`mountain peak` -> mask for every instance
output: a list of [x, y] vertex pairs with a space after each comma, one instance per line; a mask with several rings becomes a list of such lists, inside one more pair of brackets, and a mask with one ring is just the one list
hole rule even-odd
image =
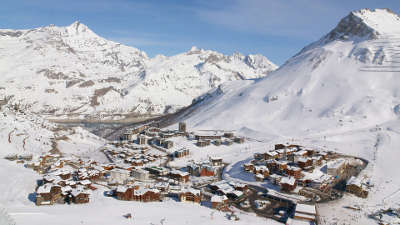
[[339, 23], [328, 35], [328, 41], [339, 39], [345, 40], [349, 39], [353, 37], [359, 38], [374, 39], [381, 35], [400, 34], [400, 16], [388, 9], [377, 9], [373, 10], [369, 9], [363, 9], [361, 10], [351, 12], [348, 16], [344, 17]]
[[66, 30], [71, 34], [75, 34], [77, 35], [83, 33], [94, 33], [84, 24], [83, 24], [79, 21], [75, 21], [70, 25], [66, 27]]

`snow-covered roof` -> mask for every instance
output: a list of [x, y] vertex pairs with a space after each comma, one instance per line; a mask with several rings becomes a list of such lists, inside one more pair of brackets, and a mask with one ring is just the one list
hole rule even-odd
[[310, 159], [305, 157], [301, 157], [296, 161], [300, 162], [305, 163], [309, 161]]
[[292, 186], [295, 184], [296, 180], [292, 177], [283, 177], [280, 182], [282, 184], [288, 184]]
[[220, 196], [216, 195], [213, 195], [211, 198], [211, 202], [214, 202], [221, 203], [227, 200], [228, 198], [224, 195]]
[[315, 205], [300, 204], [300, 203], [296, 205], [296, 213], [298, 212], [303, 213], [316, 215], [316, 209]]
[[193, 194], [193, 195], [197, 195], [200, 196], [201, 193], [200, 190], [195, 189], [191, 188], [186, 188], [181, 192], [189, 192]]
[[38, 194], [49, 193], [50, 193], [51, 189], [53, 185], [49, 183], [48, 184], [44, 184], [44, 185], [38, 187], [37, 192]]
[[304, 155], [308, 153], [306, 150], [301, 150], [299, 151], [294, 153], [294, 154], [299, 156]]
[[79, 183], [83, 185], [88, 185], [92, 183], [90, 180], [80, 180]]
[[119, 185], [116, 190], [116, 192], [120, 192], [123, 193], [127, 191], [128, 187], [124, 185]]
[[184, 177], [184, 176], [188, 176], [189, 174], [190, 173], [178, 170], [173, 170], [169, 173], [177, 175]]

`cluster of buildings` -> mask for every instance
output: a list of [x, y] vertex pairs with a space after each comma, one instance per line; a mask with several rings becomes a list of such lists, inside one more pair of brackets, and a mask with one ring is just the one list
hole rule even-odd
[[187, 170], [192, 176], [203, 177], [212, 177], [216, 176], [220, 173], [223, 168], [224, 165], [221, 157], [210, 157], [208, 161], [197, 162], [193, 162], [187, 165]]
[[128, 168], [131, 167], [144, 166], [150, 163], [155, 162], [160, 162], [165, 158], [165, 154], [161, 154], [160, 152], [155, 152], [150, 150], [150, 148], [137, 146], [130, 144], [131, 145], [126, 145], [122, 148], [123, 147], [115, 148], [108, 148], [103, 150], [103, 152], [110, 161], [117, 164], [125, 164]]
[[56, 203], [62, 204], [67, 203], [73, 203], [78, 204], [89, 203], [91, 192], [97, 189], [92, 184], [97, 181], [104, 180], [106, 173], [111, 167], [107, 164], [100, 165], [96, 162], [91, 160], [84, 161], [78, 158], [64, 158], [59, 155], [50, 154], [52, 155], [44, 155], [34, 159], [30, 162], [26, 163], [25, 167], [32, 169], [43, 175], [43, 176], [35, 190], [35, 201], [36, 205], [52, 205]]
[[182, 136], [186, 136], [187, 134], [186, 127], [186, 123], [180, 122], [178, 130], [162, 130], [159, 128], [150, 126], [149, 124], [143, 125], [127, 130], [120, 138], [121, 142], [136, 143], [139, 145], [152, 144], [165, 149], [169, 149], [174, 146], [174, 142], [168, 139], [173, 137]]
[[233, 143], [237, 143], [241, 144], [245, 142], [245, 138], [243, 137], [238, 137], [234, 136], [234, 133], [230, 132], [221, 133], [221, 134], [217, 132], [210, 132], [206, 133], [202, 133], [193, 134], [196, 141], [196, 145], [199, 147], [205, 147], [211, 145], [211, 143], [217, 146], [219, 146], [222, 144], [229, 146], [233, 144]]
[[[331, 152], [320, 151], [313, 149], [308, 149], [298, 145], [289, 145], [277, 144], [273, 150], [262, 153], [258, 153], [254, 154], [254, 160], [243, 165], [245, 171], [253, 173], [257, 181], [261, 181], [268, 180], [272, 183], [280, 186], [281, 191], [286, 192], [295, 192], [301, 195], [312, 198], [315, 197], [315, 193], [329, 193], [335, 185], [344, 180], [348, 180], [353, 175], [355, 170], [361, 168], [366, 165], [361, 160], [344, 156]], [[348, 186], [348, 190], [361, 196], [366, 194], [355, 187], [359, 183], [351, 181]], [[359, 162], [357, 165], [354, 165], [354, 161]]]

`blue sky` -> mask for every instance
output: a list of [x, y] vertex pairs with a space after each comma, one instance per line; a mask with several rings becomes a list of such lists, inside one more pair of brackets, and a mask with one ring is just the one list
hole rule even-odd
[[0, 28], [8, 28], [17, 29], [30, 28], [54, 24], [60, 26], [66, 26], [77, 20], [85, 24], [100, 36], [144, 50], [150, 57], [157, 54], [172, 55], [189, 50], [194, 45], [201, 48], [215, 50], [226, 54], [230, 54], [236, 51], [245, 54], [261, 53], [277, 64], [281, 64], [307, 44], [316, 40], [336, 26], [339, 20], [353, 10], [364, 8], [389, 8], [398, 13], [400, 12], [400, 0], [252, 0], [122, 0], [2, 0], [0, 11]]

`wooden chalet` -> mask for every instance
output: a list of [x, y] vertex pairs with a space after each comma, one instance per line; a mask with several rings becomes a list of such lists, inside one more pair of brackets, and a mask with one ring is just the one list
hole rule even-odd
[[299, 167], [304, 169], [304, 168], [312, 166], [313, 162], [314, 161], [310, 158], [306, 157], [301, 157], [303, 158], [299, 158], [297, 161]]
[[89, 202], [90, 198], [90, 192], [87, 190], [76, 191], [76, 189], [75, 189], [71, 192], [72, 198], [72, 202], [76, 204], [84, 204]]
[[134, 191], [132, 198], [133, 201], [148, 202], [160, 201], [161, 199], [161, 195], [159, 190], [155, 189], [150, 189], [142, 188], [142, 187]]
[[228, 198], [224, 195], [221, 196], [217, 195], [213, 195], [211, 198], [211, 206], [213, 209], [217, 209], [223, 211], [227, 208], [228, 200]]
[[60, 200], [63, 202], [64, 200], [62, 194], [61, 186], [55, 185], [49, 183], [38, 187], [36, 193], [36, 205], [51, 205]]
[[177, 170], [174, 170], [170, 172], [169, 175], [170, 178], [176, 180], [180, 182], [184, 182], [185, 183], [189, 181], [189, 173], [187, 172], [185, 172]]
[[290, 192], [294, 190], [297, 186], [296, 179], [293, 177], [283, 177], [280, 182], [280, 185], [281, 191], [286, 192]]
[[205, 147], [210, 145], [211, 141], [207, 139], [208, 140], [202, 139], [201, 139], [197, 141], [196, 145], [199, 147]]
[[188, 188], [190, 189], [185, 189], [179, 194], [179, 198], [181, 202], [187, 202], [200, 203], [201, 201], [201, 194], [200, 190], [192, 189], [194, 188]]
[[244, 170], [248, 172], [252, 172], [254, 169], [254, 164], [250, 163], [245, 163], [243, 166]]
[[362, 183], [360, 179], [353, 176], [354, 177], [351, 177], [347, 183], [346, 187], [346, 191], [355, 195], [362, 198], [367, 198], [368, 196], [368, 191], [363, 187], [365, 187]]
[[288, 175], [293, 177], [297, 179], [301, 177], [302, 175], [302, 169], [298, 167], [290, 166], [288, 166], [285, 171]]

